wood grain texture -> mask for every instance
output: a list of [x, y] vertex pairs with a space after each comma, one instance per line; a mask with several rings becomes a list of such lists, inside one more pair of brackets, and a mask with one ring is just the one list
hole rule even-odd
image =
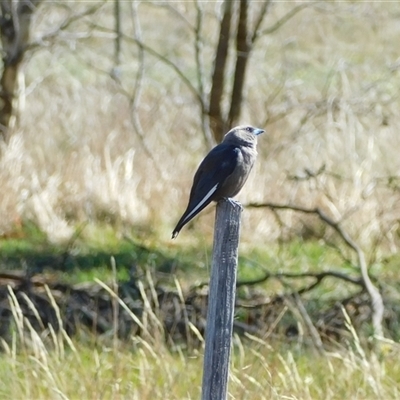
[[235, 302], [238, 250], [240, 227], [240, 218], [242, 209], [240, 204], [224, 200], [217, 203], [216, 212], [212, 264], [209, 292], [209, 299], [207, 317], [205, 350], [203, 371], [202, 400], [221, 400], [226, 399], [227, 395], [228, 378]]

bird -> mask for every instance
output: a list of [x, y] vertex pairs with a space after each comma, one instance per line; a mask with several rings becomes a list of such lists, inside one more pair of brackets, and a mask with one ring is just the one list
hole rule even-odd
[[247, 125], [242, 125], [234, 128], [224, 135], [223, 141], [212, 149], [203, 160], [195, 173], [187, 207], [172, 233], [172, 239], [176, 238], [183, 227], [207, 206], [213, 201], [217, 202], [223, 199], [229, 200], [239, 193], [246, 181], [257, 157], [256, 144], [257, 146], [257, 136], [263, 133], [263, 129], [257, 128]]

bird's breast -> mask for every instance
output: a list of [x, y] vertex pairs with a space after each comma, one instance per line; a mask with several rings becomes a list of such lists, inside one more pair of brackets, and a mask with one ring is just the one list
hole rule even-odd
[[253, 148], [249, 148], [241, 147], [239, 150], [236, 166], [231, 175], [227, 177], [218, 192], [218, 198], [234, 197], [239, 193], [247, 179], [252, 168], [257, 155], [257, 151]]

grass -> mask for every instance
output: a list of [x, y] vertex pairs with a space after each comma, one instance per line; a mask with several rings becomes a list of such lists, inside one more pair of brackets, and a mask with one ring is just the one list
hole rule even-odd
[[[166, 243], [162, 244], [150, 236], [145, 240], [141, 237], [134, 238], [128, 230], [124, 236], [106, 224], [86, 225], [81, 227], [71, 241], [65, 244], [51, 243], [41, 231], [31, 223], [20, 227], [18, 237], [3, 238], [0, 242], [0, 259], [4, 269], [30, 269], [36, 272], [49, 271], [63, 280], [73, 283], [89, 281], [98, 278], [107, 280], [111, 278], [111, 258], [115, 259], [120, 280], [126, 280], [131, 267], [142, 269], [149, 268], [161, 274], [173, 274], [180, 279], [185, 286], [192, 285], [195, 281], [208, 281], [211, 264], [212, 250], [209, 244], [195, 243], [189, 244], [184, 248]], [[263, 277], [267, 274], [314, 272], [326, 270], [338, 270], [350, 274], [358, 274], [356, 270], [341, 259], [336, 250], [328, 248], [322, 241], [295, 240], [282, 244], [269, 244], [266, 248], [255, 245], [245, 245], [240, 247], [238, 280], [243, 282]], [[392, 268], [376, 269], [383, 280], [395, 270], [396, 262], [389, 258], [385, 261]], [[272, 280], [262, 287], [271, 292], [284, 289], [279, 279]], [[334, 294], [340, 294], [337, 289]]]
[[[3, 343], [4, 351], [0, 360], [0, 371], [2, 378], [0, 398], [47, 399], [51, 398], [72, 399], [86, 398], [91, 399], [190, 399], [199, 398], [201, 390], [202, 364], [202, 351], [192, 350], [189, 354], [178, 347], [173, 350], [165, 346], [162, 333], [155, 324], [147, 338], [132, 337], [128, 342], [119, 342], [116, 338], [87, 336], [86, 341], [69, 338], [65, 332], [55, 333], [51, 328], [40, 334], [18, 313], [18, 303], [13, 303], [16, 324], [12, 344]], [[385, 352], [378, 357], [373, 353], [363, 350], [354, 329], [349, 325], [351, 334], [348, 344], [322, 354], [318, 353], [311, 344], [296, 340], [284, 343], [278, 340], [249, 337], [240, 339], [235, 336], [234, 341], [229, 382], [229, 393], [232, 398], [249, 399], [282, 399], [287, 398], [310, 399], [340, 399], [344, 397], [354, 399], [395, 399], [400, 397], [400, 365], [399, 361], [400, 347], [391, 341], [386, 343]]]
[[[0, 184], [7, 196], [1, 197], [0, 208], [5, 216], [0, 223], [0, 234], [12, 235], [22, 221], [31, 220], [55, 243], [67, 242], [82, 222], [106, 222], [122, 232], [127, 226], [168, 243], [172, 228], [184, 209], [193, 172], [206, 151], [201, 131], [198, 105], [172, 69], [146, 53], [139, 100], [133, 111], [130, 104], [138, 68], [138, 49], [131, 41], [123, 39], [120, 84], [111, 79], [109, 72], [113, 66], [113, 36], [95, 25], [111, 30], [113, 25], [111, 5], [105, 4], [94, 14], [73, 24], [67, 40], [52, 40], [50, 48], [41, 47], [28, 55], [24, 66], [25, 86], [21, 88], [20, 116], [10, 143], [2, 146], [0, 165]], [[239, 199], [244, 203], [251, 201], [270, 201], [323, 207], [336, 220], [344, 219], [346, 229], [366, 247], [380, 237], [386, 247], [396, 248], [397, 192], [384, 184], [386, 176], [396, 176], [399, 166], [396, 150], [398, 146], [397, 91], [399, 77], [396, 71], [397, 49], [397, 27], [390, 4], [340, 2], [322, 4], [305, 9], [275, 33], [260, 37], [252, 56], [247, 77], [242, 121], [267, 128], [268, 134], [260, 139], [258, 163]], [[193, 3], [175, 3], [176, 10], [142, 3], [138, 9], [143, 39], [157, 51], [167, 55], [182, 68], [194, 85], [193, 33], [183, 19], [177, 16], [180, 12], [194, 25], [195, 11]], [[301, 233], [305, 220], [294, 213], [282, 213], [280, 222], [267, 210], [248, 210], [243, 217], [243, 240], [260, 244], [288, 236], [295, 237]], [[213, 2], [202, 4], [206, 18], [203, 33], [204, 81], [208, 82], [211, 74], [218, 20]], [[68, 14], [68, 9], [47, 1], [37, 10], [32, 37], [44, 35]], [[209, 244], [212, 231], [212, 213], [204, 213], [192, 225], [192, 235]], [[266, 17], [265, 26], [270, 26], [291, 7], [291, 3], [277, 2]], [[123, 27], [127, 35], [133, 35], [130, 4], [124, 2]], [[304, 169], [317, 171], [323, 164], [326, 172], [314, 179], [297, 180], [290, 177], [303, 175]], [[135, 129], [131, 114], [140, 122], [142, 138]], [[186, 243], [183, 231], [178, 243]], [[80, 9], [86, 8], [83, 3], [75, 5]], [[178, 38], [187, 37], [184, 44]]]
[[[102, 7], [27, 54], [18, 99], [18, 116], [10, 142], [0, 146], [0, 211], [0, 248], [2, 268], [43, 268], [63, 266], [58, 276], [72, 284], [97, 278], [109, 282], [112, 278], [110, 258], [115, 257], [119, 280], [125, 280], [132, 265], [175, 274], [184, 288], [208, 279], [213, 219], [212, 207], [186, 227], [175, 242], [170, 241], [171, 230], [185, 207], [193, 173], [207, 149], [202, 135], [199, 106], [191, 93], [170, 67], [146, 52], [142, 71], [139, 64], [139, 49], [130, 40], [123, 39], [119, 82], [109, 75], [114, 66], [112, 4], [104, 1]], [[398, 300], [399, 198], [399, 117], [398, 17], [394, 2], [345, 1], [313, 3], [274, 33], [259, 37], [249, 63], [241, 121], [266, 128], [269, 133], [259, 140], [257, 164], [239, 199], [242, 203], [271, 202], [321, 208], [350, 234], [365, 250], [373, 276], [379, 277], [380, 288], [392, 300]], [[51, 331], [35, 333], [22, 321], [26, 330], [16, 333], [0, 359], [0, 398], [177, 399], [200, 398], [202, 350], [184, 354], [183, 350], [167, 348], [163, 341], [133, 338], [124, 344], [106, 337], [61, 337]], [[307, 341], [281, 342], [275, 338], [235, 338], [230, 380], [230, 397], [240, 399], [399, 399], [400, 369], [398, 344], [388, 342], [379, 356], [362, 348], [354, 331], [348, 343], [319, 356]], [[360, 272], [352, 266], [352, 256], [335, 235], [314, 218], [287, 211], [274, 213], [265, 209], [247, 209], [243, 212], [239, 280], [255, 279], [267, 273], [318, 271], [333, 268], [352, 275]], [[124, 2], [122, 29], [131, 38], [138, 21], [144, 42], [176, 63], [196, 87], [197, 83], [194, 49], [195, 2], [179, 2], [164, 7], [144, 1], [137, 6], [138, 20], [132, 18], [131, 2]], [[43, 2], [34, 15], [32, 41], [50, 32], [69, 15], [86, 8], [86, 2]], [[201, 38], [205, 87], [209, 84], [218, 29], [218, 2], [197, 2], [205, 14]], [[309, 296], [310, 305], [317, 310], [354, 290], [329, 278]], [[272, 295], [304, 284], [288, 278], [268, 280], [257, 288]], [[264, 23], [265, 30], [291, 9], [293, 2], [273, 2]], [[137, 73], [144, 72], [140, 87], [136, 86]], [[340, 248], [342, 254], [325, 245], [326, 241]], [[132, 92], [140, 96], [132, 108]], [[400, 332], [397, 322], [391, 331]]]
[[[74, 399], [194, 399], [200, 397], [202, 369], [202, 348], [186, 350], [177, 346], [167, 346], [157, 324], [152, 324], [150, 336], [132, 337], [123, 342], [112, 338], [112, 332], [99, 337], [84, 331], [70, 339], [65, 332], [55, 333], [51, 328], [41, 332], [34, 331], [18, 311], [18, 304], [14, 304], [16, 324], [24, 329], [14, 331], [12, 342], [3, 345], [5, 350], [0, 359], [0, 371], [3, 383], [0, 389], [0, 398], [47, 399], [51, 398]], [[319, 354], [306, 336], [300, 335], [290, 340], [282, 340], [276, 335], [260, 338], [250, 336], [234, 339], [229, 386], [231, 398], [250, 399], [281, 399], [286, 398], [309, 399], [340, 399], [344, 397], [353, 399], [400, 398], [400, 346], [389, 340], [381, 346], [381, 353], [376, 354], [367, 349], [365, 338], [360, 340], [350, 324], [348, 338], [341, 344], [329, 345], [325, 354]], [[320, 270], [328, 264], [337, 269], [341, 259], [335, 251], [327, 249], [321, 242], [294, 242], [284, 245], [272, 245], [267, 248], [247, 247], [243, 249], [239, 269], [239, 280], [255, 278], [267, 270], [272, 273], [285, 271], [288, 265], [293, 272]], [[107, 226], [102, 234], [101, 227], [91, 227], [75, 245], [75, 255], [79, 254], [79, 244], [89, 258], [100, 249], [118, 259], [119, 251], [130, 251], [133, 258], [135, 251], [132, 242], [115, 241]], [[196, 247], [176, 256], [183, 258], [183, 265], [179, 259], [176, 272], [184, 287], [203, 277], [207, 280], [208, 274], [204, 267], [185, 267], [185, 260], [195, 260], [201, 251]], [[93, 268], [78, 268], [72, 273], [60, 272], [61, 278], [70, 282], [98, 279], [111, 282], [112, 273], [104, 258], [104, 265], [100, 262]], [[327, 282], [314, 292], [308, 305], [310, 313], [322, 310], [332, 298], [343, 296], [346, 290], [345, 286]], [[273, 280], [256, 289], [274, 294], [287, 289], [280, 280]], [[2, 242], [9, 256], [20, 253], [22, 248], [13, 240]], [[171, 248], [157, 248], [154, 264], [158, 264], [160, 252], [174, 258]], [[38, 235], [34, 241], [39, 247], [54, 246]], [[126, 280], [126, 269], [117, 264], [118, 279]], [[140, 260], [151, 260], [149, 253]], [[395, 259], [386, 262], [396, 267]], [[31, 226], [29, 232], [36, 232]]]

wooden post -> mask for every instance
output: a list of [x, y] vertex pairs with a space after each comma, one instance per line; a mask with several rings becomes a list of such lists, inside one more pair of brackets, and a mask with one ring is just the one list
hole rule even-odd
[[203, 369], [202, 400], [223, 400], [227, 398], [227, 387], [229, 371], [229, 364], [232, 336], [235, 299], [239, 236], [240, 228], [241, 205], [230, 200], [217, 203], [216, 211], [212, 263], [212, 267], [210, 280], [207, 319], [205, 338], [206, 339]]

